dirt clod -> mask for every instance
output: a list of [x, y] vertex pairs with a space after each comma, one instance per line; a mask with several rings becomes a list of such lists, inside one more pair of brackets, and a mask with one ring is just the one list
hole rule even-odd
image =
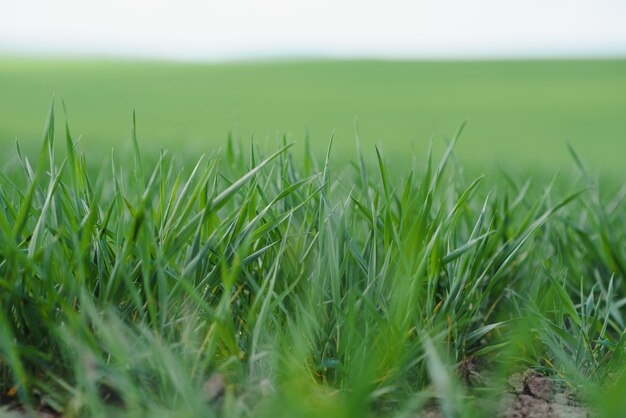
[[531, 370], [522, 374], [518, 373], [511, 376], [508, 382], [512, 393], [503, 399], [501, 418], [586, 418], [590, 416], [587, 410], [571, 398], [565, 388], [549, 377]]
[[553, 396], [553, 392], [554, 386], [553, 381], [548, 377], [536, 374], [527, 378], [526, 382], [526, 386], [529, 392], [533, 397], [547, 401], [551, 400]]
[[508, 380], [508, 384], [509, 384], [511, 388], [513, 393], [518, 394], [519, 394], [523, 393], [524, 389], [524, 379], [522, 374], [520, 373], [513, 373]]

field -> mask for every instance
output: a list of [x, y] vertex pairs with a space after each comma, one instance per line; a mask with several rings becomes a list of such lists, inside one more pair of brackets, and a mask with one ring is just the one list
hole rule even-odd
[[[334, 62], [232, 64], [215, 66], [152, 63], [50, 62], [5, 59], [0, 67], [0, 132], [7, 155], [0, 178], [0, 416], [79, 417], [504, 417], [620, 417], [626, 409], [626, 190], [623, 180], [626, 67], [625, 61], [446, 63]], [[359, 141], [355, 141], [354, 116], [359, 119]], [[58, 99], [66, 100], [68, 125]], [[427, 150], [432, 133], [436, 143], [431, 155]]]
[[109, 153], [111, 147], [129, 143], [130, 122], [133, 109], [137, 111], [140, 140], [147, 146], [176, 148], [178, 154], [196, 156], [224, 146], [229, 131], [246, 145], [253, 134], [257, 143], [273, 146], [284, 133], [300, 148], [307, 128], [315, 155], [322, 156], [334, 131], [335, 158], [344, 157], [344, 162], [355, 158], [355, 117], [358, 121], [362, 145], [369, 163], [374, 144], [379, 144], [387, 157], [406, 162], [411, 151], [423, 157], [432, 136], [438, 152], [445, 148], [444, 138], [450, 138], [464, 120], [470, 121], [456, 151], [461, 161], [474, 165], [497, 164], [510, 168], [518, 165], [547, 168], [550, 172], [573, 166], [565, 144], [569, 141], [583, 158], [594, 168], [624, 173], [623, 157], [626, 153], [626, 61], [396, 62], [324, 62], [246, 63], [217, 65], [158, 63], [43, 61], [0, 58], [0, 144], [12, 148], [14, 139], [19, 137], [23, 147], [39, 143], [41, 127], [53, 94], [66, 102], [73, 131], [82, 136], [80, 148]]

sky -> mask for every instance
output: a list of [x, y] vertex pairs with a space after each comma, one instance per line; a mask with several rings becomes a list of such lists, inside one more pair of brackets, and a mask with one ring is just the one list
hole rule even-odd
[[170, 1], [154, 0], [0, 0], [0, 53], [9, 54], [107, 56], [202, 61], [273, 57], [307, 57], [441, 58], [540, 57], [579, 57], [626, 56], [626, 0], [416, 0], [412, 1], [394, 0], [305, 0], [227, 0], [215, 1], [183, 0]]

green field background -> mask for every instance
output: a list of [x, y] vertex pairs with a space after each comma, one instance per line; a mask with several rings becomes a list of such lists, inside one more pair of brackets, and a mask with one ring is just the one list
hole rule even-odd
[[39, 142], [51, 97], [65, 100], [73, 135], [82, 137], [80, 147], [90, 155], [109, 151], [111, 147], [128, 148], [132, 111], [136, 108], [140, 144], [151, 151], [166, 147], [184, 155], [197, 155], [224, 148], [229, 130], [244, 143], [253, 135], [257, 143], [272, 146], [285, 133], [300, 149], [307, 129], [315, 152], [322, 153], [334, 131], [334, 158], [352, 158], [355, 154], [355, 118], [364, 150], [372, 150], [377, 143], [391, 162], [408, 161], [410, 154], [424, 154], [432, 137], [438, 151], [464, 120], [469, 122], [457, 148], [457, 157], [470, 165], [495, 164], [507, 167], [567, 168], [573, 165], [565, 145], [568, 140], [591, 166], [602, 171], [625, 173], [623, 161], [626, 154], [626, 60], [592, 61], [414, 62], [362, 61], [319, 61], [213, 64], [56, 60], [1, 58], [0, 63], [0, 147], [12, 147], [17, 137], [27, 150]]

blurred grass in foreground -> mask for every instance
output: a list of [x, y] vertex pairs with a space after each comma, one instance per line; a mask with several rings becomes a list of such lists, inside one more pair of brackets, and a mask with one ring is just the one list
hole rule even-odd
[[623, 413], [626, 286], [625, 188], [615, 194], [593, 182], [581, 163], [580, 174], [563, 182], [541, 177], [539, 183], [512, 176], [465, 178], [453, 157], [454, 139], [441, 160], [423, 159], [394, 179], [389, 176], [390, 163], [377, 153], [375, 169], [359, 159], [337, 172], [323, 158], [293, 156], [287, 145], [268, 155], [259, 147], [226, 146], [227, 152], [181, 167], [165, 151], [155, 165], [147, 165], [134, 138], [130, 165], [109, 159], [100, 174], [89, 173], [86, 158], [75, 152], [71, 134], [64, 135], [67, 158], [54, 156], [55, 127], [51, 116], [38, 160], [19, 154], [19, 167], [0, 176], [0, 400], [1, 404], [60, 411], [71, 417], [198, 417], [347, 417], [376, 416], [411, 417], [429, 410], [450, 417], [494, 417], [508, 388], [506, 381], [517, 371], [557, 386], [588, 408], [597, 408], [607, 418]]

